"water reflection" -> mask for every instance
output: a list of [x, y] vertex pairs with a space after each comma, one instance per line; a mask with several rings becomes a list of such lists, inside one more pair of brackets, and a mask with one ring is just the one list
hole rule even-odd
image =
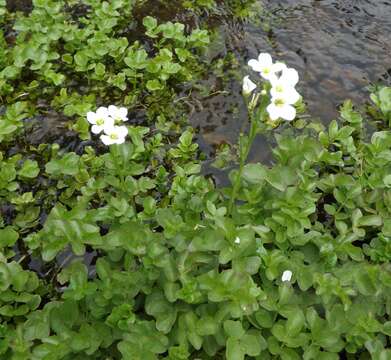
[[[310, 113], [327, 122], [336, 115], [335, 107], [349, 97], [360, 104], [367, 96], [367, 87], [369, 83], [383, 80], [391, 66], [389, 54], [391, 53], [391, 3], [374, 0], [316, 1], [304, 0], [298, 1], [290, 0], [281, 2], [267, 1], [267, 5], [270, 10], [279, 21], [273, 32], [273, 51], [301, 72], [303, 80], [301, 86], [303, 95], [308, 102]], [[247, 31], [249, 42], [259, 49], [267, 45], [255, 27], [249, 25]]]
[[[346, 0], [342, 1], [318, 0], [286, 0], [282, 1], [264, 0], [263, 5], [268, 15], [260, 18], [260, 22], [243, 24], [226, 22], [219, 24], [219, 32], [223, 34], [224, 44], [222, 52], [233, 51], [240, 59], [245, 60], [255, 57], [261, 51], [273, 53], [274, 57], [285, 61], [301, 73], [301, 81], [298, 88], [308, 104], [309, 114], [327, 123], [337, 116], [337, 108], [345, 99], [350, 98], [357, 104], [361, 104], [369, 98], [367, 88], [370, 83], [382, 82], [391, 85], [391, 38], [390, 34], [391, 24], [391, 2], [372, 0]], [[201, 138], [208, 145], [204, 148], [208, 153], [216, 142], [236, 142], [240, 125], [246, 120], [246, 113], [238, 96], [240, 85], [239, 80], [228, 85], [228, 95], [221, 96], [203, 101], [203, 112], [192, 115], [191, 122], [201, 129]], [[271, 29], [265, 29], [261, 23], [271, 20]], [[269, 159], [263, 153], [256, 156], [256, 160]], [[231, 111], [233, 104], [238, 104], [236, 113]], [[258, 141], [257, 148], [266, 147]]]

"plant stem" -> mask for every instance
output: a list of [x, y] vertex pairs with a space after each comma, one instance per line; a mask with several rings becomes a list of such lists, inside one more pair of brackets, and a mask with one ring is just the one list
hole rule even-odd
[[[250, 118], [250, 125], [251, 123], [249, 134], [246, 142], [244, 144], [243, 141], [244, 135], [241, 132], [239, 139], [239, 169], [234, 181], [233, 188], [229, 202], [228, 209], [228, 214], [232, 215], [232, 210], [240, 189], [241, 180], [243, 173], [244, 168], [253, 143], [257, 134], [262, 132], [266, 129], [263, 125], [266, 112], [266, 107], [269, 102], [269, 98], [266, 96], [261, 96], [257, 93], [247, 105], [249, 110]], [[256, 106], [258, 108], [255, 110]], [[258, 104], [259, 98], [260, 100]]]
[[118, 161], [117, 157], [119, 157], [118, 145], [114, 144], [116, 145], [111, 146], [111, 151], [113, 162], [117, 175], [119, 175], [120, 184], [120, 188], [121, 192], [125, 193], [124, 187], [125, 183], [125, 179], [123, 173], [122, 174], [122, 169]]
[[253, 143], [257, 133], [257, 123], [253, 116], [251, 116], [251, 125], [250, 130], [247, 141], [243, 145], [243, 134], [240, 134], [239, 141], [239, 169], [237, 174], [235, 178], [234, 184], [228, 207], [228, 213], [231, 214], [232, 212], [233, 206], [239, 191], [240, 187], [241, 179], [243, 172], [244, 167]]

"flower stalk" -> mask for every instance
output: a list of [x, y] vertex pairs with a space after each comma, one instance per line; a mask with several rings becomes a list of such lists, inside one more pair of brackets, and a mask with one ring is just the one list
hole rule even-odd
[[246, 101], [250, 120], [250, 127], [248, 137], [241, 133], [239, 137], [239, 167], [234, 179], [232, 190], [228, 206], [228, 213], [231, 214], [240, 189], [241, 179], [243, 175], [244, 168], [256, 135], [262, 133], [269, 128], [273, 128], [278, 124], [280, 120], [291, 121], [295, 119], [296, 115], [296, 110], [295, 105], [300, 99], [300, 94], [296, 91], [295, 87], [299, 80], [299, 76], [296, 70], [288, 67], [284, 64], [280, 62], [273, 63], [271, 55], [266, 53], [261, 53], [257, 59], [251, 59], [248, 63], [252, 70], [258, 73], [264, 81], [263, 86], [259, 87], [256, 83], [252, 81], [248, 75], [243, 78], [243, 94]]
[[[230, 198], [228, 208], [228, 213], [232, 215], [232, 210], [238, 195], [244, 168], [246, 163], [254, 141], [257, 135], [263, 133], [267, 128], [261, 125], [265, 124], [266, 107], [268, 103], [268, 96], [263, 96], [259, 93], [253, 95], [251, 101], [247, 104], [250, 118], [250, 129], [247, 137], [242, 132], [239, 137], [239, 168], [234, 180], [233, 189]], [[259, 106], [257, 109], [256, 107], [261, 96], [261, 101]]]

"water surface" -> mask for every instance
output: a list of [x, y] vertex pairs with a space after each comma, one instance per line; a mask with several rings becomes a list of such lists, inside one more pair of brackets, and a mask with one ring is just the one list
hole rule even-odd
[[[346, 99], [351, 99], [358, 105], [364, 104], [368, 99], [368, 85], [375, 83], [391, 84], [391, 2], [375, 0], [286, 0], [282, 1], [265, 0], [262, 4], [265, 11], [256, 22], [222, 21], [217, 27], [224, 42], [221, 46], [221, 53], [215, 55], [223, 55], [229, 51], [233, 51], [244, 64], [249, 59], [257, 56], [259, 52], [269, 52], [276, 58], [282, 60], [299, 71], [301, 79], [298, 87], [308, 106], [308, 113], [326, 123], [337, 117], [337, 108]], [[206, 144], [205, 151], [212, 151], [214, 144], [224, 141], [235, 143], [242, 122], [246, 120], [246, 113], [239, 97], [240, 81], [232, 80], [227, 88], [229, 95], [219, 95], [203, 100], [203, 111], [193, 114], [191, 119], [193, 124], [198, 127]], [[269, 156], [258, 154], [257, 159], [261, 160]], [[258, 148], [266, 147], [259, 140]], [[222, 90], [215, 84], [216, 89]]]

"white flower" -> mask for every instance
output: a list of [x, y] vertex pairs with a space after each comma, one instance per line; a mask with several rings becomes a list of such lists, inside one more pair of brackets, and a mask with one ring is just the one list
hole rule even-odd
[[256, 89], [257, 85], [248, 77], [250, 76], [245, 76], [243, 79], [243, 92], [245, 95], [249, 95], [252, 91]]
[[296, 86], [299, 81], [299, 76], [298, 71], [292, 68], [285, 68], [283, 70], [280, 78], [287, 84], [291, 85], [292, 87]]
[[124, 143], [126, 137], [128, 133], [128, 129], [124, 126], [114, 126], [109, 128], [105, 128], [105, 134], [100, 136], [100, 138], [105, 145], [120, 144]]
[[241, 239], [238, 237], [236, 237], [234, 242], [236, 243], [234, 244], [240, 244], [241, 243]]
[[271, 55], [267, 53], [261, 53], [258, 58], [258, 60], [252, 59], [247, 63], [254, 71], [259, 72], [264, 79], [269, 80], [274, 79], [278, 76], [275, 74], [286, 69], [286, 65], [280, 62], [273, 63]]
[[272, 88], [270, 92], [272, 98], [282, 98], [284, 99], [291, 104], [295, 104], [300, 98], [300, 95], [292, 85], [282, 77], [278, 79], [271, 80]]
[[290, 121], [294, 120], [296, 116], [296, 110], [294, 106], [292, 106], [292, 102], [287, 99], [283, 97], [273, 97], [272, 100], [271, 104], [268, 105], [267, 110], [272, 121], [279, 119], [280, 118], [281, 118], [285, 120]]
[[91, 130], [94, 134], [98, 134], [104, 130], [106, 128], [112, 127], [114, 124], [114, 120], [109, 116], [108, 109], [105, 107], [99, 107], [96, 112], [88, 112], [87, 115], [87, 120], [92, 126]]
[[291, 279], [293, 274], [292, 275], [292, 271], [288, 270], [287, 270], [283, 272], [281, 279], [284, 282], [290, 282]]
[[128, 120], [127, 115], [127, 109], [123, 107], [118, 108], [118, 107], [114, 105], [110, 105], [108, 108], [108, 112], [111, 117], [116, 121], [126, 121]]

